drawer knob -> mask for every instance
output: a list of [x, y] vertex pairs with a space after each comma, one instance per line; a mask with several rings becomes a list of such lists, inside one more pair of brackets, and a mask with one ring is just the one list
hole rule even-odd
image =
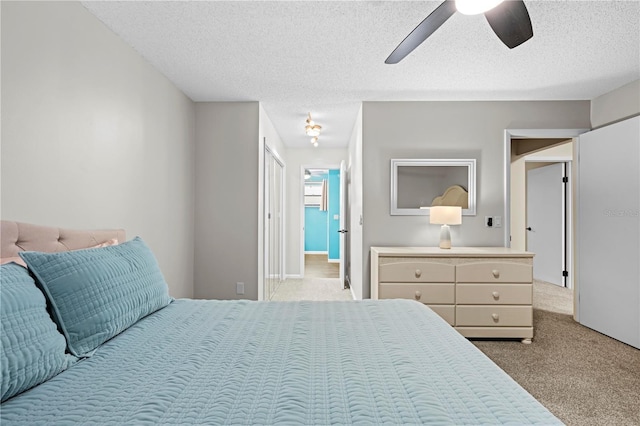
[[499, 300], [500, 294], [499, 296], [499, 292], [495, 291], [492, 294], [492, 295], [495, 300]]
[[499, 315], [497, 313], [493, 313], [492, 316], [492, 318], [494, 322], [498, 322], [499, 320]]
[[421, 292], [420, 291], [416, 291], [415, 294], [415, 298], [416, 300], [420, 300], [421, 296]]
[[422, 273], [423, 272], [419, 269], [416, 269], [415, 272], [415, 276], [416, 278], [420, 278]]
[[499, 278], [500, 277], [500, 273], [499, 270], [495, 269], [491, 271], [493, 272], [492, 273], [495, 278]]

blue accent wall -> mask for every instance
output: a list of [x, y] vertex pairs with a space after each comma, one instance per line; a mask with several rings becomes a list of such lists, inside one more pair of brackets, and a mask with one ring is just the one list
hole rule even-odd
[[[305, 252], [328, 252], [327, 225], [328, 211], [320, 211], [319, 206], [315, 206], [305, 206], [305, 225], [304, 234], [305, 240], [304, 248]], [[328, 178], [328, 174], [320, 174], [318, 175], [314, 175], [308, 180], [320, 182]]]
[[304, 232], [305, 244], [304, 251], [327, 252], [327, 223], [328, 211], [319, 211], [319, 206], [305, 206], [305, 223]]
[[305, 252], [328, 252], [328, 260], [339, 260], [340, 256], [339, 241], [340, 243], [339, 224], [339, 219], [334, 219], [335, 216], [340, 214], [340, 174], [339, 170], [329, 170], [328, 174], [312, 176], [311, 181], [318, 181], [327, 180], [328, 188], [328, 211], [320, 211], [318, 206], [305, 206], [305, 241], [304, 248]]
[[340, 234], [338, 233], [340, 221], [333, 217], [339, 217], [340, 211], [340, 170], [329, 170], [328, 183], [328, 260], [340, 260], [340, 249], [339, 245], [340, 239]]

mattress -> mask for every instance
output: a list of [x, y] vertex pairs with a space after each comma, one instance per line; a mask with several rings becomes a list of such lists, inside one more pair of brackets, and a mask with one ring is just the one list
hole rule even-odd
[[98, 348], [95, 354], [46, 382], [3, 403], [0, 412], [1, 425], [24, 424], [181, 424], [432, 424], [436, 425], [493, 424], [562, 424], [553, 415], [490, 360], [428, 308], [417, 302], [404, 300], [325, 302], [277, 302], [176, 300], [168, 306], [145, 318]]

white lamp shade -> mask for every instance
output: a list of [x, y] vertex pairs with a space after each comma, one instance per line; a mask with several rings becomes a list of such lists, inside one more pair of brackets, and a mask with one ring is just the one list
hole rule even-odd
[[430, 208], [430, 223], [433, 224], [458, 225], [461, 224], [462, 208], [458, 206], [434, 206]]

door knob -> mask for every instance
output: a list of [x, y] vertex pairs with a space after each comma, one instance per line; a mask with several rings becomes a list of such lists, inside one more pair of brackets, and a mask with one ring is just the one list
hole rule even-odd
[[341, 229], [336, 232], [342, 233], [346, 233], [349, 231], [346, 229]]
[[531, 231], [532, 231], [532, 228], [531, 227], [527, 227], [526, 230]]

